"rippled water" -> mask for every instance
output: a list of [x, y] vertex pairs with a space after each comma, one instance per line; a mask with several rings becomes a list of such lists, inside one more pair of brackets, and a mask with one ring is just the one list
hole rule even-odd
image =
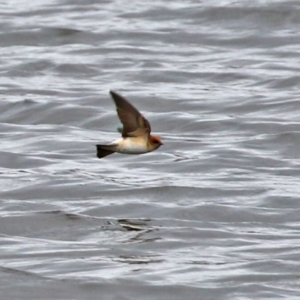
[[[126, 3], [122, 1], [6, 1], [0, 3], [0, 188], [0, 277], [1, 299], [192, 299], [300, 299], [300, 227], [299, 176], [300, 154], [299, 47], [300, 5], [298, 1], [131, 1]], [[128, 98], [150, 121], [153, 132], [163, 137], [164, 146], [154, 152], [139, 156], [113, 155], [100, 160], [96, 158], [95, 144], [109, 142], [119, 136], [116, 129], [120, 124], [108, 93], [110, 89], [116, 90]]]

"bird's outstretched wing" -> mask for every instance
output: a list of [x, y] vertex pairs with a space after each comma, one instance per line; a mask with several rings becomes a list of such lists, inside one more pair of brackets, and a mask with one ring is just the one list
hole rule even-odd
[[151, 131], [150, 125], [147, 119], [145, 119], [141, 113], [131, 104], [122, 96], [118, 94], [113, 91], [109, 91], [116, 105], [116, 107], [119, 118], [123, 125], [122, 134], [123, 137], [136, 137], [144, 135], [149, 135]]

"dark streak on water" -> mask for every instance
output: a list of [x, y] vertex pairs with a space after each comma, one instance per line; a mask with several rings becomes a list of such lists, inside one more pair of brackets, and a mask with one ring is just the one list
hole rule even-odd
[[[5, 1], [0, 4], [0, 196], [0, 277], [1, 299], [192, 299], [300, 299], [300, 228], [299, 173], [300, 158], [299, 45], [300, 6], [298, 1], [132, 1], [125, 4], [120, 1]], [[156, 152], [136, 157], [115, 155], [102, 160], [96, 159], [94, 145], [117, 137], [118, 120], [108, 93], [109, 88], [125, 94], [150, 120], [154, 132], [162, 136], [165, 145]]]

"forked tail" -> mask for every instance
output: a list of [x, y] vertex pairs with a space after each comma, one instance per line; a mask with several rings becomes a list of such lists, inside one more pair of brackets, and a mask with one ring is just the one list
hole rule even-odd
[[97, 151], [97, 156], [99, 159], [114, 153], [116, 151], [110, 150], [109, 151], [110, 146], [106, 145], [96, 145]]

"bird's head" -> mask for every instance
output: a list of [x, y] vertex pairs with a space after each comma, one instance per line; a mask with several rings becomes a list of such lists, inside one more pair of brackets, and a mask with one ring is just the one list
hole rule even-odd
[[153, 135], [152, 136], [151, 134], [150, 139], [153, 149], [157, 149], [158, 148], [162, 145], [163, 145], [162, 141], [161, 141], [160, 137]]

